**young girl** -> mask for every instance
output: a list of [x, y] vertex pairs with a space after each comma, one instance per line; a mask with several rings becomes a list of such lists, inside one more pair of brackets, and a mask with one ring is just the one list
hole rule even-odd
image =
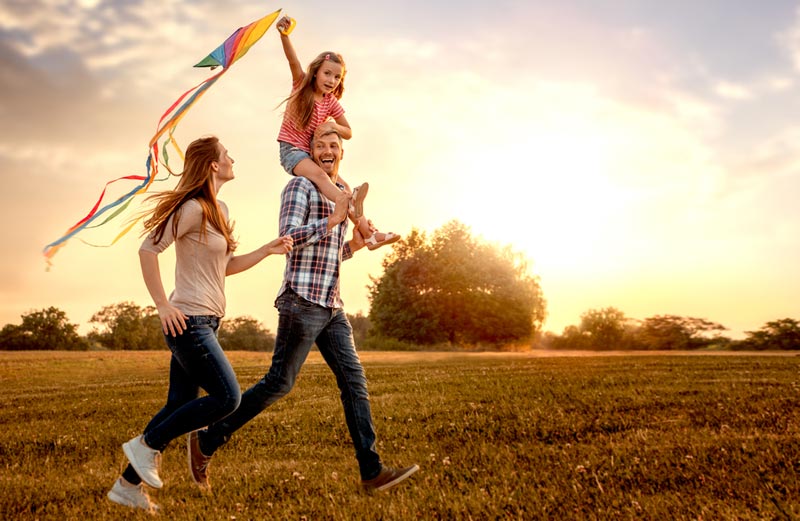
[[[275, 25], [281, 36], [282, 45], [290, 67], [293, 81], [292, 91], [288, 99], [283, 121], [278, 137], [281, 163], [288, 173], [305, 177], [312, 181], [329, 200], [335, 201], [340, 190], [332, 183], [329, 177], [310, 157], [310, 144], [313, 137], [333, 128], [344, 139], [351, 139], [352, 132], [339, 101], [344, 91], [345, 64], [341, 55], [331, 52], [325, 52], [314, 58], [305, 73], [288, 36], [293, 20], [283, 16]], [[363, 202], [369, 186], [365, 183], [352, 191], [352, 216], [370, 251], [395, 242], [401, 237], [393, 233], [382, 233], [373, 228], [367, 218], [363, 216]], [[340, 178], [340, 182], [349, 190], [349, 185]]]
[[[226, 417], [238, 407], [242, 397], [236, 376], [217, 339], [218, 326], [225, 312], [224, 277], [249, 269], [268, 256], [288, 253], [292, 248], [292, 239], [287, 236], [276, 239], [247, 254], [234, 256], [235, 243], [226, 205], [217, 199], [217, 193], [224, 183], [234, 178], [232, 166], [234, 161], [215, 136], [193, 141], [186, 150], [184, 170], [175, 189], [152, 196], [158, 204], [144, 224], [145, 233], [149, 233], [139, 250], [143, 278], [157, 309], [167, 344], [172, 353], [170, 365], [169, 388], [166, 405], [150, 420], [143, 433], [123, 444], [123, 450], [130, 463], [108, 494], [109, 500], [123, 505], [152, 511], [157, 509], [143, 489], [142, 482], [154, 488], [162, 488], [159, 470], [160, 454], [173, 439]], [[158, 257], [174, 241], [176, 250], [175, 288], [168, 299], [161, 279]], [[199, 398], [200, 387], [208, 394]]]

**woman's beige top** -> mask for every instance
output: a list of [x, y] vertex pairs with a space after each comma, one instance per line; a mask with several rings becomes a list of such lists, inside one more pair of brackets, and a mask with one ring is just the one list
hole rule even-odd
[[[227, 253], [227, 243], [224, 236], [209, 223], [206, 224], [206, 235], [201, 239], [200, 230], [202, 219], [202, 209], [198, 200], [192, 199], [185, 202], [168, 220], [163, 236], [158, 243], [154, 243], [151, 234], [144, 240], [139, 251], [147, 251], [159, 254], [175, 241], [176, 251], [175, 288], [169, 298], [170, 303], [187, 315], [212, 315], [223, 318], [225, 311], [225, 275], [228, 262], [232, 254]], [[228, 208], [222, 201], [218, 201], [224, 216], [228, 220]], [[173, 220], [178, 216], [177, 234], [173, 234]]]

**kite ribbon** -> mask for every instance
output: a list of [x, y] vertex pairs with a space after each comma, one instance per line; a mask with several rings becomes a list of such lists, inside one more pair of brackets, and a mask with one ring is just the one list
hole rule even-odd
[[[146, 176], [131, 175], [118, 178], [107, 182], [97, 201], [87, 215], [72, 226], [58, 239], [45, 246], [43, 251], [48, 267], [51, 265], [51, 259], [68, 240], [85, 229], [98, 227], [108, 222], [121, 213], [130, 203], [134, 197], [147, 191], [155, 179], [158, 172], [159, 152], [158, 141], [166, 132], [168, 135], [163, 147], [164, 166], [172, 175], [166, 150], [167, 145], [172, 144], [183, 159], [183, 154], [173, 137], [174, 130], [186, 113], [219, 78], [258, 41], [277, 18], [281, 9], [234, 31], [219, 47], [198, 63], [194, 67], [211, 67], [212, 70], [220, 65], [224, 69], [186, 91], [166, 110], [159, 120], [156, 131], [149, 143], [149, 152], [146, 162]], [[104, 198], [109, 185], [121, 180], [134, 180], [142, 182], [113, 202], [101, 207]], [[113, 245], [132, 228], [141, 217], [127, 225], [108, 246]], [[118, 209], [98, 225], [89, 226], [97, 219], [114, 208]]]

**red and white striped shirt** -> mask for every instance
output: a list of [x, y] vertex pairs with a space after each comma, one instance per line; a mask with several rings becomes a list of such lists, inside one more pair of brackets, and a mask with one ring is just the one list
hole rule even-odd
[[330, 117], [335, 119], [343, 115], [345, 111], [335, 96], [329, 93], [325, 95], [321, 100], [315, 101], [314, 108], [311, 119], [308, 126], [302, 130], [297, 128], [297, 125], [287, 109], [284, 116], [277, 140], [288, 143], [305, 151], [311, 153], [310, 146], [311, 140], [316, 129]]

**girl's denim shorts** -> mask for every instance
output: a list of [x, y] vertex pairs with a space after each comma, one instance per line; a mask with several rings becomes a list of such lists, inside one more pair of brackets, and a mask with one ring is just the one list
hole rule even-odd
[[289, 175], [296, 175], [293, 171], [297, 164], [305, 158], [312, 159], [309, 153], [297, 147], [286, 142], [280, 141], [279, 143], [280, 159], [280, 163]]

